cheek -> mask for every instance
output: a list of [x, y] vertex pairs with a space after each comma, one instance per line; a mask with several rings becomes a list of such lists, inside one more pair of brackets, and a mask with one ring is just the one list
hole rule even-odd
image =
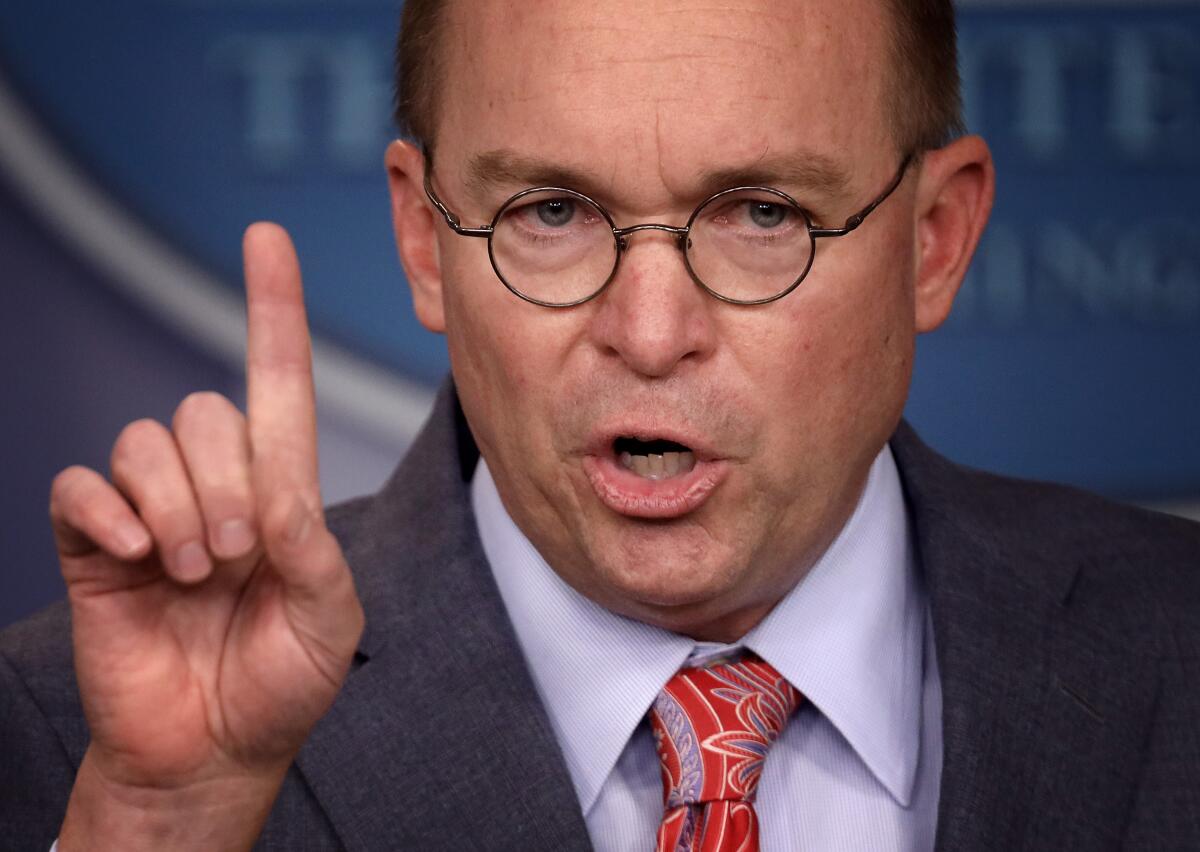
[[828, 298], [817, 308], [821, 315], [819, 332], [832, 356], [831, 367], [860, 385], [886, 386], [896, 369], [910, 363], [915, 320], [911, 269], [912, 245], [900, 228], [879, 227], [874, 230], [855, 232], [861, 243], [843, 254], [849, 265], [835, 285], [828, 289]]
[[761, 392], [757, 403], [772, 431], [773, 457], [802, 472], [834, 470], [886, 440], [897, 422], [909, 384], [913, 346], [912, 302], [902, 275], [862, 269], [857, 276], [813, 281], [814, 288], [785, 298], [799, 297], [773, 317], [766, 334], [760, 328], [744, 357]]
[[571, 345], [570, 317], [525, 302], [512, 295], [495, 276], [485, 258], [483, 271], [476, 263], [459, 261], [449, 265], [444, 301], [447, 320], [447, 341], [453, 373], [462, 403], [483, 450], [509, 457], [526, 452], [545, 442], [554, 386], [564, 373], [563, 364]]
[[477, 269], [476, 257], [464, 261], [461, 256], [444, 265], [444, 304], [447, 323], [446, 337], [453, 375], [461, 402], [473, 429], [486, 428], [475, 436], [485, 450], [493, 444], [495, 437], [511, 433], [505, 420], [527, 395], [524, 391], [527, 381], [519, 354], [521, 346], [514, 331], [519, 325], [506, 319], [510, 307], [503, 303], [507, 293], [486, 264], [483, 270]]
[[[890, 436], [901, 414], [910, 382], [914, 341], [914, 321], [912, 297], [906, 278], [901, 273], [877, 271], [871, 279], [872, 286], [864, 288], [860, 298], [849, 298], [830, 319], [824, 333], [832, 382], [828, 404], [829, 418], [845, 432], [845, 441], [864, 446], [878, 446]], [[898, 261], [896, 269], [908, 268]]]
[[444, 301], [447, 324], [447, 341], [455, 377], [460, 384], [469, 383], [497, 391], [505, 390], [509, 392], [520, 390], [526, 381], [523, 373], [529, 361], [520, 357], [526, 342], [521, 339], [521, 330], [528, 325], [520, 315], [524, 304], [510, 294], [496, 277], [487, 259], [485, 241], [469, 240], [456, 252], [443, 256], [444, 282]]

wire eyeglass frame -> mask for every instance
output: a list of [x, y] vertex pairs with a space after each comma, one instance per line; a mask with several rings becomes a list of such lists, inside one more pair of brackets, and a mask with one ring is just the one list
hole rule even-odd
[[[782, 298], [797, 288], [808, 275], [815, 257], [816, 239], [841, 237], [853, 232], [898, 188], [916, 155], [909, 152], [902, 160], [894, 177], [884, 190], [862, 209], [852, 215], [838, 228], [821, 228], [814, 226], [809, 212], [787, 193], [771, 187], [759, 186], [735, 186], [715, 193], [699, 203], [683, 227], [657, 223], [641, 223], [619, 228], [605, 207], [587, 195], [567, 187], [549, 186], [531, 187], [516, 193], [502, 204], [488, 225], [477, 227], [463, 227], [459, 216], [451, 211], [432, 187], [432, 157], [425, 156], [424, 187], [427, 196], [452, 231], [461, 236], [487, 239], [489, 259], [495, 273], [507, 290], [525, 301], [549, 308], [573, 307], [594, 299], [607, 288], [615, 276], [631, 235], [640, 231], [655, 230], [673, 235], [683, 256], [686, 269], [694, 282], [711, 296], [726, 303], [749, 306], [766, 304]], [[494, 237], [501, 218], [516, 204], [535, 193], [553, 193], [588, 205], [601, 214], [612, 232], [616, 247], [612, 269], [607, 277], [594, 291], [583, 297], [565, 302], [545, 301], [523, 292], [507, 280], [496, 259], [494, 248]], [[753, 192], [775, 196], [800, 214], [807, 229], [810, 245], [804, 268], [790, 284], [774, 295], [753, 299], [738, 299], [724, 295], [708, 286], [694, 270], [688, 252], [688, 238], [698, 215], [712, 203], [731, 194]]]

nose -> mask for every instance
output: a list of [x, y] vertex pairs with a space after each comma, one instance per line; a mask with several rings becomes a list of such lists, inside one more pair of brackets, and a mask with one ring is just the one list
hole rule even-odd
[[704, 292], [692, 279], [686, 268], [678, 236], [662, 230], [641, 230], [623, 237], [623, 247], [615, 277], [597, 299], [598, 309], [593, 316], [590, 329], [593, 341], [607, 355], [620, 359], [632, 372], [648, 378], [667, 377], [684, 363], [704, 361], [712, 352], [716, 343], [714, 312], [720, 303]]

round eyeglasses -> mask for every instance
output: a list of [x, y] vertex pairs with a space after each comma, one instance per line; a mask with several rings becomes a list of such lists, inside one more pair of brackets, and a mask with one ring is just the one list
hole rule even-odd
[[535, 187], [516, 193], [503, 204], [486, 227], [466, 228], [434, 192], [428, 157], [424, 179], [425, 193], [456, 235], [487, 238], [490, 261], [501, 282], [519, 298], [545, 307], [572, 307], [596, 297], [615, 277], [620, 259], [632, 234], [649, 229], [673, 234], [693, 281], [718, 300], [741, 305], [762, 305], [786, 296], [804, 280], [812, 266], [816, 239], [843, 236], [855, 230], [899, 185], [914, 156], [904, 158], [891, 182], [883, 192], [838, 228], [816, 228], [806, 210], [788, 194], [770, 187], [742, 186], [723, 190], [702, 201], [682, 228], [653, 222], [618, 228], [607, 210], [585, 194], [563, 187]]

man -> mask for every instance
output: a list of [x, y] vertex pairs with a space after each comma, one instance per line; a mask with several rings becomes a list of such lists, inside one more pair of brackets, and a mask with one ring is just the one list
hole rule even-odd
[[[115, 443], [111, 479], [77, 468], [57, 478], [50, 506], [71, 608], [58, 608], [4, 634], [2, 817], [18, 848], [105, 849], [347, 848], [648, 849], [680, 819], [701, 837], [773, 848], [1194, 848], [1200, 841], [1200, 534], [1194, 526], [1052, 487], [1016, 483], [959, 470], [928, 451], [900, 421], [916, 336], [945, 319], [990, 210], [994, 172], [982, 140], [957, 136], [952, 14], [947, 4], [846, 0], [729, 3], [475, 3], [408, 3], [402, 47], [401, 115], [421, 145], [397, 141], [386, 154], [397, 240], [420, 321], [448, 339], [453, 375], [427, 428], [382, 494], [322, 513], [318, 486], [308, 342], [295, 254], [277, 226], [252, 226], [244, 243], [249, 313], [248, 415], [205, 393], [184, 400], [171, 427], [135, 422]], [[679, 677], [750, 671], [775, 686], [777, 727], [743, 748], [773, 746], [765, 763], [736, 763], [763, 777], [758, 796], [679, 802], [660, 787], [656, 751], [683, 753], [666, 712]]]

